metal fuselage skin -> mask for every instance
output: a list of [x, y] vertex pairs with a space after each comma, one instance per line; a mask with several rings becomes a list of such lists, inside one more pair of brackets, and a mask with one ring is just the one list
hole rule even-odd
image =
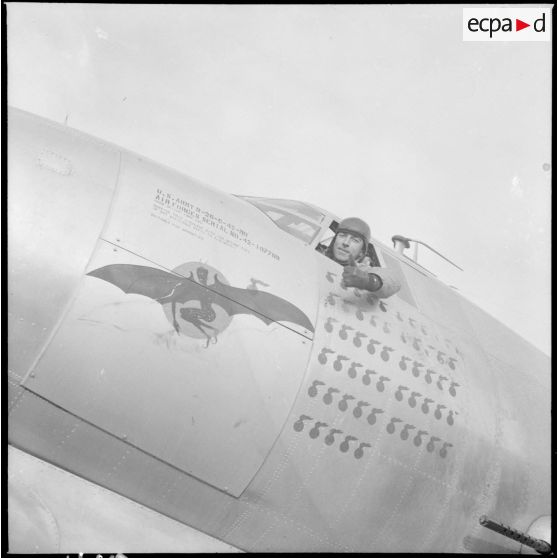
[[[18, 110], [9, 111], [9, 233], [9, 442], [15, 447], [245, 551], [462, 552], [520, 552], [520, 545], [482, 528], [477, 521], [482, 514], [525, 531], [538, 518], [550, 514], [550, 361], [546, 356], [402, 255], [372, 240], [381, 265], [399, 275], [400, 293], [382, 301], [341, 285], [342, 267], [279, 227], [252, 203], [203, 185], [179, 173], [91, 137]], [[309, 217], [325, 231], [334, 216], [309, 209]], [[132, 273], [125, 287], [116, 272]]]

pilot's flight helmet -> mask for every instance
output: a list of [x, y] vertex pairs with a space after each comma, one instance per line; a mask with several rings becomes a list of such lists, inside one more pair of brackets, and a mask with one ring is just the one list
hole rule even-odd
[[342, 231], [357, 235], [363, 239], [365, 243], [365, 247], [367, 246], [370, 240], [370, 228], [367, 223], [360, 219], [356, 217], [349, 217], [342, 220], [339, 224], [337, 229], [337, 233]]

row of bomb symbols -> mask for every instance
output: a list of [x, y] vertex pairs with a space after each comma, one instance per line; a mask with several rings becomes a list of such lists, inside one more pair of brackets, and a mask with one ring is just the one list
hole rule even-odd
[[[375, 339], [371, 338], [366, 347], [367, 351], [370, 355], [373, 355], [380, 351], [380, 355], [383, 361], [388, 362], [390, 359], [390, 354], [396, 350], [390, 346], [383, 344], [381, 351], [378, 347], [383, 343]], [[357, 347], [361, 347], [363, 344], [361, 338], [367, 336], [367, 335], [357, 331], [353, 340], [353, 344]], [[328, 351], [332, 353], [336, 351], [330, 349], [324, 348], [324, 350], [326, 355]], [[326, 362], [322, 362], [323, 365]]]
[[441, 365], [446, 366], [451, 370], [456, 370], [458, 361], [459, 359], [455, 357], [449, 356], [447, 352], [441, 350], [434, 345], [425, 343], [422, 339], [404, 332], [401, 332], [399, 337], [403, 343], [413, 347], [415, 351], [424, 353], [424, 355], [434, 360], [434, 359]]
[[[409, 370], [412, 375], [417, 379], [424, 372], [423, 379], [425, 383], [430, 384], [434, 383], [441, 392], [447, 387], [449, 393], [452, 397], [456, 397], [458, 388], [460, 384], [437, 372], [417, 361], [414, 361], [408, 357], [402, 356], [398, 364], [401, 370], [405, 371]], [[351, 360], [351, 364], [346, 369], [349, 377], [355, 379], [360, 373], [364, 365], [356, 361], [352, 361], [350, 357], [338, 353], [334, 359], [333, 356], [337, 352], [324, 346], [321, 350], [317, 357], [320, 364], [325, 365], [329, 363], [331, 358], [333, 369], [338, 372], [342, 371], [346, 362]], [[372, 383], [370, 376], [378, 373], [375, 370], [365, 369], [362, 377], [362, 381], [366, 386]], [[381, 359], [387, 363], [390, 359], [390, 353], [394, 351], [392, 348], [384, 345], [380, 353]], [[380, 376], [378, 381], [381, 385], [384, 381], [389, 381], [389, 377]]]
[[[353, 453], [354, 457], [357, 459], [363, 458], [365, 448], [371, 447], [371, 444], [367, 442], [359, 442], [357, 437], [350, 435], [340, 436], [336, 441], [335, 436], [338, 434], [343, 434], [342, 430], [334, 428], [330, 428], [328, 433], [324, 438], [324, 444], [331, 446], [338, 441], [342, 440], [339, 446], [339, 450], [343, 453], [347, 453], [351, 448], [351, 443], [357, 443], [356, 448]], [[319, 438], [323, 431], [321, 429], [329, 426], [326, 422], [316, 421], [311, 429], [308, 430], [309, 436], [314, 439]], [[305, 422], [315, 420], [311, 417], [303, 414], [299, 418], [293, 425], [293, 429], [297, 432], [302, 432], [309, 423]]]
[[[404, 316], [401, 311], [396, 311], [395, 315], [398, 321], [407, 323], [414, 329], [421, 332], [423, 335], [428, 336], [432, 335], [435, 339], [439, 341], [438, 336], [433, 332], [430, 333], [427, 327], [414, 318]], [[385, 301], [376, 299], [372, 293], [366, 293], [366, 297], [369, 303], [374, 304], [378, 301], [378, 307], [383, 314], [388, 314], [388, 305]], [[340, 294], [330, 292], [326, 298], [327, 305], [336, 306], [337, 299], [341, 300], [343, 304], [351, 304], [351, 301], [343, 300]], [[364, 320], [365, 318], [362, 308], [357, 307], [356, 314], [358, 320]], [[326, 272], [326, 278], [330, 283], [334, 283], [334, 278], [336, 274], [332, 272]], [[364, 293], [358, 289], [352, 289], [353, 293], [359, 298], [363, 297]], [[372, 315], [371, 322], [376, 328], [375, 321], [376, 317]], [[348, 290], [341, 281], [340, 285], [343, 290]], [[385, 332], [389, 334], [388, 326], [386, 326]], [[386, 320], [385, 324], [389, 324]]]
[[[411, 326], [413, 333], [421, 333], [431, 339], [435, 339], [439, 343], [441, 342], [439, 337], [435, 331], [421, 323], [419, 320], [410, 316], [406, 316], [399, 310], [391, 311], [391, 315], [395, 314], [395, 318], [402, 324]], [[372, 293], [367, 293], [366, 298], [370, 304], [374, 304], [378, 301], [378, 308], [385, 314], [389, 313], [389, 306], [385, 301], [376, 299]], [[340, 301], [344, 304], [355, 304], [350, 301], [343, 300], [338, 293], [330, 292], [326, 298], [327, 305], [334, 306]], [[444, 342], [447, 349], [461, 358], [463, 356], [460, 350], [449, 339], [445, 338]], [[357, 319], [361, 321], [365, 320], [365, 315], [361, 307], [357, 304], [356, 313]], [[329, 282], [333, 283], [335, 274], [329, 271], [326, 276]], [[363, 293], [357, 289], [353, 289], [354, 293], [357, 297], [362, 298]], [[389, 333], [390, 324], [384, 319], [384, 325], [386, 333]], [[376, 327], [376, 316], [372, 315], [370, 323]], [[341, 285], [344, 290], [348, 289]], [[409, 337], [413, 337], [412, 333]]]
[[[371, 444], [367, 442], [362, 442], [355, 436], [346, 434], [343, 430], [336, 428], [330, 428], [329, 423], [318, 421], [307, 415], [303, 414], [293, 423], [293, 429], [297, 432], [302, 432], [308, 427], [308, 433], [311, 438], [316, 439], [325, 434], [323, 440], [326, 445], [331, 446], [341, 439], [339, 449], [342, 453], [346, 453], [353, 447], [357, 448], [352, 453], [357, 460], [363, 457], [365, 448], [370, 448]], [[419, 448], [427, 440], [426, 445], [426, 449], [429, 453], [433, 453], [438, 449], [438, 455], [443, 458], [447, 457], [449, 448], [453, 447], [452, 443], [446, 442], [436, 436], [430, 435], [428, 431], [423, 430], [419, 430], [411, 435], [411, 431], [416, 428], [414, 425], [405, 423], [399, 431], [399, 436], [402, 441], [411, 440], [415, 447]], [[398, 423], [404, 423], [401, 419], [394, 417], [386, 424], [386, 432], [391, 435], [396, 434], [398, 427]], [[334, 437], [339, 435], [338, 440]], [[351, 443], [356, 444], [351, 447]], [[311, 421], [314, 421], [313, 426]]]
[[[439, 390], [443, 391], [445, 386], [444, 382], [449, 381], [449, 385], [448, 392], [452, 397], [456, 397], [457, 393], [457, 389], [460, 385], [460, 384], [441, 374], [435, 371], [430, 368], [426, 368], [424, 375], [424, 381], [428, 384], [432, 384], [435, 378], [435, 383]], [[414, 377], [418, 378], [421, 373], [421, 368], [425, 367], [424, 364], [405, 356], [402, 356], [398, 364], [399, 368], [403, 371], [409, 370]]]
[[[350, 405], [354, 405], [352, 412], [354, 417], [358, 419], [368, 412], [368, 407], [372, 407], [366, 419], [370, 425], [375, 424], [378, 414], [384, 413], [384, 409], [373, 408], [371, 403], [364, 400], [360, 400], [355, 396], [349, 393], [345, 393], [341, 394], [342, 390], [334, 386], [326, 386], [325, 382], [318, 380], [314, 380], [307, 390], [308, 395], [313, 398], [321, 395], [323, 402], [327, 405], [331, 405], [334, 401], [334, 397], [339, 397], [337, 404], [338, 409], [344, 412], [348, 410]], [[406, 401], [410, 408], [419, 408], [426, 415], [432, 411], [434, 416], [437, 420], [441, 420], [443, 415], [446, 414], [446, 421], [448, 425], [453, 426], [455, 422], [455, 418], [459, 413], [451, 409], [448, 409], [446, 405], [437, 403], [433, 400], [415, 391], [405, 386], [400, 385], [395, 392], [395, 399], [400, 402]], [[383, 382], [380, 386], [379, 392], [384, 390]]]
[[[433, 330], [432, 326], [427, 327], [421, 323], [415, 318], [409, 317], [405, 317], [400, 311], [396, 311], [395, 318], [400, 324], [405, 326], [406, 337], [416, 339], [416, 335], [421, 334], [428, 338], [430, 340], [434, 340], [438, 343], [443, 343], [438, 334]], [[460, 350], [452, 343], [450, 339], [444, 338], [443, 342], [445, 346], [445, 350], [449, 353], [456, 354], [460, 359], [463, 356]], [[435, 348], [431, 345], [427, 345], [433, 349]], [[410, 325], [410, 330], [406, 326]]]
[[[381, 344], [381, 342], [372, 338], [369, 334], [364, 333], [351, 325], [347, 324], [340, 324], [338, 319], [329, 316], [324, 323], [324, 328], [328, 333], [332, 333], [337, 326], [339, 339], [346, 340], [351, 339], [354, 346], [358, 348], [366, 344], [367, 351], [373, 355], [376, 349], [375, 345]], [[437, 361], [440, 365], [444, 365], [448, 367], [452, 370], [456, 370], [458, 358], [449, 355], [445, 352], [430, 344], [426, 344], [420, 337], [409, 335], [402, 331], [399, 336], [402, 342], [411, 346], [418, 352], [422, 352], [427, 356]], [[382, 330], [389, 335], [392, 331], [390, 322], [384, 321]], [[370, 324], [378, 327], [376, 315], [370, 318]]]
[[[342, 299], [340, 295], [335, 293], [330, 292], [325, 300], [327, 306], [335, 307], [339, 304], [349, 306], [356, 306], [355, 314], [357, 319], [360, 321], [364, 321], [366, 318], [365, 312], [360, 304], [349, 300]], [[384, 302], [380, 300], [379, 307], [383, 312], [388, 312]], [[367, 297], [366, 297], [369, 303], [374, 304], [377, 300], [369, 294]], [[358, 298], [363, 298], [356, 288], [355, 293]]]

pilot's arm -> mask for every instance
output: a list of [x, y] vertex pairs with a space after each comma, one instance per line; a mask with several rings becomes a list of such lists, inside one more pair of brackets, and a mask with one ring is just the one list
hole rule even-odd
[[378, 267], [372, 267], [368, 265], [358, 265], [352, 258], [348, 265], [344, 267], [342, 279], [343, 283], [346, 287], [352, 287], [366, 290], [372, 293], [379, 298], [388, 298], [400, 290], [400, 283], [390, 270]]

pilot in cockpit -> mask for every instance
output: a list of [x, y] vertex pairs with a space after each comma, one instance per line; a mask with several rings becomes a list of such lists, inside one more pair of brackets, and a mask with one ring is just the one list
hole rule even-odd
[[344, 287], [352, 287], [367, 290], [379, 298], [386, 298], [396, 293], [400, 288], [399, 282], [386, 268], [371, 267], [371, 260], [367, 253], [370, 239], [370, 228], [367, 223], [357, 217], [350, 217], [342, 220], [339, 224], [334, 237], [324, 254], [344, 267], [342, 279]]

